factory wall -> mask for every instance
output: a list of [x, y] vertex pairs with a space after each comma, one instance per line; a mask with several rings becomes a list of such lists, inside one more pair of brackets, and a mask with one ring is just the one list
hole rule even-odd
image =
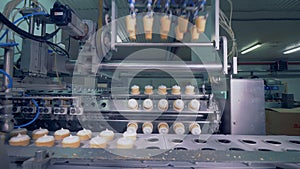
[[290, 94], [294, 94], [294, 98], [296, 101], [300, 101], [300, 90], [299, 88], [300, 80], [299, 65], [289, 65], [288, 68], [289, 72], [270, 72], [270, 66], [268, 65], [239, 65], [238, 68], [239, 68], [239, 72], [238, 77], [245, 78], [252, 78], [251, 71], [253, 71], [253, 76], [256, 76], [263, 79], [276, 79], [287, 85], [287, 93]]

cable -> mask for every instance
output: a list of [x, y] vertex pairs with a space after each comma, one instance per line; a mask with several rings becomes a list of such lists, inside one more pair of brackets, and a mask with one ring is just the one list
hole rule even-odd
[[41, 37], [43, 36], [36, 36], [29, 33], [21, 29], [14, 25], [16, 23], [20, 21], [25, 18], [36, 15], [46, 15], [46, 13], [42, 12], [34, 13], [26, 15], [18, 19], [13, 23], [11, 23], [8, 19], [4, 17], [2, 13], [0, 11], [0, 20], [8, 27], [20, 35], [26, 38], [40, 42], [45, 42], [58, 54], [64, 56], [69, 56], [68, 52], [59, 46], [47, 40], [52, 38], [57, 34], [60, 29], [60, 28], [56, 30], [52, 33], [48, 35]]
[[[52, 33], [48, 35], [42, 37], [33, 35], [21, 29], [14, 25], [16, 23], [20, 21], [25, 18], [36, 15], [46, 15], [46, 13], [42, 12], [37, 12], [39, 13], [34, 13], [26, 15], [18, 19], [13, 23], [11, 23], [8, 19], [4, 17], [2, 13], [0, 13], [0, 20], [11, 29], [20, 35], [26, 38], [37, 41], [42, 42], [46, 42], [57, 54], [70, 57], [69, 56], [68, 52], [63, 49], [57, 45], [47, 40], [52, 38], [57, 34], [60, 29], [60, 28], [56, 30]], [[6, 31], [5, 33], [7, 33]]]
[[24, 15], [24, 16], [20, 18], [15, 21], [14, 20], [14, 24], [18, 23], [20, 21], [29, 17], [40, 15], [46, 15], [44, 16], [49, 15], [47, 13], [43, 12], [35, 12], [30, 14]]
[[[22, 0], [12, 0], [6, 4], [3, 11], [3, 15], [8, 18], [13, 10], [14, 9], [16, 8], [18, 4], [22, 2]], [[0, 21], [0, 31], [2, 31], [3, 25], [2, 21], [1, 23]]]
[[8, 78], [9, 82], [8, 86], [6, 87], [8, 88], [12, 88], [13, 84], [13, 80], [11, 76], [6, 72], [2, 69], [0, 69], [0, 73], [4, 75]]
[[59, 55], [63, 56], [67, 56], [69, 59], [69, 53], [64, 49], [58, 45], [52, 42], [48, 41], [45, 42], [50, 46], [53, 51]]
[[[22, 16], [24, 17], [21, 17], [12, 23], [14, 24], [14, 25], [18, 23], [20, 21], [29, 17], [35, 16], [38, 15], [48, 15], [44, 12], [36, 12], [34, 13], [29, 14]], [[7, 28], [6, 30], [0, 38], [0, 42], [8, 32], [9, 31]]]
[[20, 128], [25, 127], [29, 125], [30, 125], [37, 120], [40, 114], [39, 107], [39, 105], [37, 103], [34, 99], [31, 99], [33, 103], [36, 107], [36, 114], [34, 118], [30, 121], [29, 122], [18, 126], [13, 126], [16, 128]]
[[[12, 41], [15, 42], [16, 42], [15, 33], [16, 32], [12, 32]], [[20, 53], [22, 53], [20, 48], [18, 47], [20, 46], [16, 46], [17, 51]], [[20, 27], [18, 26], [20, 25], [26, 20], [23, 20], [16, 25], [16, 26]]]
[[22, 36], [26, 38], [40, 42], [44, 42], [48, 40], [49, 39], [51, 39], [51, 37], [47, 36], [36, 36], [29, 33], [19, 28], [12, 23], [0, 12], [0, 21], [4, 23], [7, 27], [11, 29], [17, 33], [21, 36]]
[[232, 40], [232, 44], [231, 49], [228, 55], [228, 57], [233, 57], [237, 56], [238, 52], [237, 45], [234, 32], [231, 25], [232, 18], [232, 14], [233, 8], [232, 2], [231, 0], [227, 0], [230, 6], [230, 15], [228, 19], [227, 17], [221, 9], [220, 12], [220, 25], [230, 37]]

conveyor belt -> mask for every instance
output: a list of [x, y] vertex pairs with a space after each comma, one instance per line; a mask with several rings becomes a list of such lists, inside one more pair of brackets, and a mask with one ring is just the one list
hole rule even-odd
[[76, 149], [62, 148], [59, 142], [56, 146], [51, 148], [43, 148], [32, 145], [25, 147], [16, 147], [6, 146], [9, 155], [11, 159], [27, 159], [35, 156], [36, 151], [43, 150], [51, 155], [51, 163], [53, 168], [71, 166], [79, 166], [88, 168], [109, 166], [129, 168], [138, 167], [156, 167], [161, 168], [172, 167], [185, 168], [183, 167], [210, 168], [273, 168], [283, 166], [283, 168], [299, 168], [300, 156], [300, 137], [284, 136], [258, 136], [226, 135], [207, 135], [195, 136], [189, 135], [185, 136], [171, 135], [139, 135], [133, 149], [125, 150], [116, 149], [116, 141], [121, 135], [117, 133], [114, 141], [110, 142], [107, 149], [92, 149], [88, 148], [88, 142], [82, 142], [81, 147]]

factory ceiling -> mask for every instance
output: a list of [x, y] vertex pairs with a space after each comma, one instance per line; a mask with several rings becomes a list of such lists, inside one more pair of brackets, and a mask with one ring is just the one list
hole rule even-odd
[[[300, 61], [300, 52], [292, 53], [294, 54], [284, 55], [283, 51], [294, 46], [300, 45], [300, 1], [298, 0], [232, 0], [233, 4], [233, 16], [232, 27], [235, 33], [239, 52], [239, 61], [270, 61], [279, 60]], [[98, 0], [89, 0], [85, 1], [79, 0], [60, 0], [61, 2], [69, 4], [82, 18], [97, 20], [98, 12]], [[263, 44], [262, 47], [244, 55], [240, 53], [243, 50], [258, 42]], [[221, 0], [221, 10], [223, 10], [228, 17], [229, 15], [230, 8], [227, 0]], [[225, 32], [221, 31], [221, 35], [226, 35]]]

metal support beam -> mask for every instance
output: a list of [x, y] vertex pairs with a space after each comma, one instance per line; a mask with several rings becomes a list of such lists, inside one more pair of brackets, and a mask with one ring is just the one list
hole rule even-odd
[[[13, 64], [14, 58], [14, 47], [6, 47], [4, 50], [4, 64], [3, 68], [5, 72], [7, 72], [9, 75], [13, 76], [13, 66], [14, 62]], [[3, 84], [5, 85], [3, 86], [7, 86], [9, 83], [9, 79], [7, 77], [3, 78], [4, 80]], [[7, 92], [9, 91], [8, 89]]]

